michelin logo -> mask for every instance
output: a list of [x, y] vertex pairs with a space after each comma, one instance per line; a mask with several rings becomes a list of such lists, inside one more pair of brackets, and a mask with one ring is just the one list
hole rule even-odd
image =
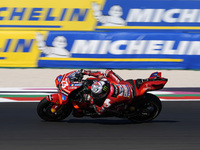
[[[132, 23], [140, 23], [138, 22], [145, 23], [194, 23], [200, 23], [200, 9], [150, 9], [146, 9], [132, 8], [128, 8], [127, 12], [127, 14], [124, 14], [124, 18], [122, 18], [123, 13], [123, 9], [127, 9], [127, 8], [123, 8], [119, 5], [114, 5], [109, 9], [108, 14], [110, 15], [103, 15], [99, 5], [95, 2], [93, 2], [92, 5], [93, 15], [96, 20], [102, 24], [102, 26], [127, 26], [135, 25]], [[130, 6], [132, 5], [131, 3]]]
[[161, 54], [168, 55], [200, 55], [200, 50], [199, 52], [200, 46], [200, 42], [198, 41], [182, 41], [176, 42], [178, 41], [152, 40], [119, 40], [115, 41], [107, 40], [75, 40], [71, 50], [71, 53], [76, 54], [109, 54], [113, 55], [134, 54], [153, 54], [157, 55]]
[[168, 9], [170, 10], [162, 9], [130, 9], [126, 19], [127, 22], [156, 22], [175, 23], [175, 22], [180, 23], [199, 23], [200, 21], [200, 16], [199, 18], [200, 13], [200, 9]]
[[113, 5], [110, 9], [108, 13], [109, 15], [107, 16], [103, 15], [101, 9], [100, 11], [100, 6], [95, 2], [92, 3], [93, 14], [96, 20], [97, 19], [101, 24], [102, 22], [102, 26], [126, 26], [126, 23], [124, 19], [120, 17], [123, 15], [122, 8], [121, 6], [117, 5]]
[[67, 58], [71, 57], [71, 56], [70, 52], [66, 49], [65, 48], [67, 45], [67, 39], [63, 36], [59, 36], [55, 37], [52, 43], [53, 47], [49, 46], [47, 46], [44, 40], [44, 38], [42, 34], [38, 33], [36, 33], [36, 38], [38, 49], [41, 50], [42, 53], [46, 54], [46, 57], [63, 58]]

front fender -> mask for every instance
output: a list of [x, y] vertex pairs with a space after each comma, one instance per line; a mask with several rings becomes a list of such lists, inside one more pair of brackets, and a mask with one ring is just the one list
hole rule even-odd
[[64, 100], [66, 103], [67, 98], [65, 95], [65, 99], [64, 97], [63, 99], [64, 95], [63, 96], [59, 93], [55, 93], [57, 94], [53, 94], [46, 96], [46, 99], [51, 102], [57, 104], [62, 105], [63, 103]]

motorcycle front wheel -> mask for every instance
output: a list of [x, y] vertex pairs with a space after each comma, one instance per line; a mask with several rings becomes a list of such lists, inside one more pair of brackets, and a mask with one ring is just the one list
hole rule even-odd
[[45, 120], [46, 121], [60, 121], [64, 119], [69, 116], [72, 111], [72, 105], [69, 101], [67, 104], [63, 105], [62, 104], [56, 113], [52, 113], [51, 110], [51, 109], [54, 104], [54, 103], [49, 102], [45, 97], [44, 99], [42, 99], [39, 103], [37, 107], [37, 113], [41, 119]]
[[152, 94], [148, 93], [146, 93], [143, 98], [136, 101], [133, 105], [135, 109], [134, 115], [128, 118], [131, 121], [135, 123], [139, 123], [152, 121], [154, 119], [160, 114], [162, 108], [162, 104], [159, 98], [156, 96]]

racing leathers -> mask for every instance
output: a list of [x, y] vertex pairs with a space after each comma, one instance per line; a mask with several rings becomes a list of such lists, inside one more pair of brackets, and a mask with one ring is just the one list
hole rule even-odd
[[134, 95], [133, 94], [133, 88], [131, 84], [127, 81], [125, 81], [111, 70], [106, 70], [105, 73], [99, 71], [93, 72], [89, 70], [84, 70], [84, 74], [87, 75], [96, 77], [100, 80], [106, 81], [104, 80], [106, 80], [110, 82], [110, 89], [108, 94], [105, 98], [102, 106], [99, 106], [94, 103], [94, 99], [93, 97], [89, 95], [88, 98], [88, 99], [93, 106], [95, 110], [99, 115], [103, 114], [106, 110], [117, 109], [118, 111], [118, 109], [126, 107], [126, 104], [132, 101], [129, 100], [133, 99]]

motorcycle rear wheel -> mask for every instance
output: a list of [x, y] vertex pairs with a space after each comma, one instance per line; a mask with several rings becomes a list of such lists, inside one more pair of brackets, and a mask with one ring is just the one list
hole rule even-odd
[[45, 98], [43, 99], [39, 102], [39, 103], [37, 107], [37, 113], [41, 119], [45, 120], [46, 121], [60, 121], [64, 119], [69, 116], [72, 111], [72, 106], [70, 102], [64, 105], [61, 105], [57, 112], [56, 113], [52, 113], [51, 111], [51, 107], [55, 104], [50, 102]]
[[152, 94], [148, 93], [145, 94], [143, 99], [140, 99], [135, 102], [133, 106], [135, 107], [135, 114], [137, 114], [133, 116], [128, 118], [128, 119], [134, 123], [150, 122], [151, 121], [157, 117], [160, 113], [162, 109], [162, 104], [159, 98], [156, 96]]

